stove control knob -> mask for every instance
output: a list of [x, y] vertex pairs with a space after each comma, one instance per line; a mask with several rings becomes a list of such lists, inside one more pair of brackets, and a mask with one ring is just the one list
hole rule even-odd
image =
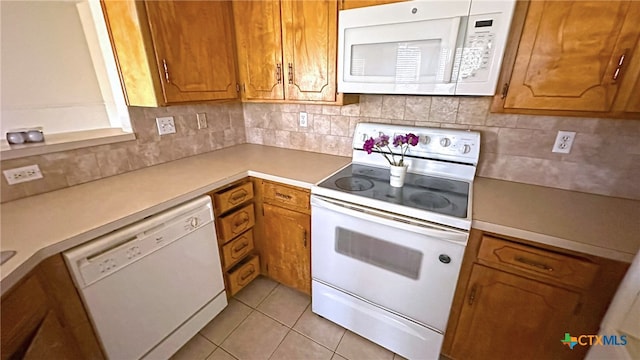
[[368, 135], [365, 133], [363, 133], [362, 136], [362, 141], [364, 141], [368, 140]]
[[445, 264], [447, 264], [451, 262], [451, 257], [445, 254], [440, 254], [439, 257], [439, 261]]
[[459, 148], [459, 152], [462, 154], [466, 154], [470, 152], [471, 150], [471, 149], [470, 145], [466, 144], [464, 145], [463, 145]]
[[421, 143], [424, 145], [426, 145], [430, 143], [431, 139], [428, 135], [425, 135], [421, 137]]
[[198, 218], [197, 217], [193, 217], [192, 219], [191, 217], [190, 224], [192, 228], [196, 228], [199, 224]]
[[451, 140], [448, 138], [442, 138], [440, 141], [440, 145], [443, 147], [447, 147], [451, 144]]

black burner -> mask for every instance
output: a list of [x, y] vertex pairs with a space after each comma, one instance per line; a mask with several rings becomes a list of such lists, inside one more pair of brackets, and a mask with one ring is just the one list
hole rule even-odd
[[[362, 205], [373, 207], [375, 206], [384, 211], [400, 211], [404, 208], [408, 209], [405, 215], [417, 217], [411, 213], [411, 209], [426, 211], [459, 218], [467, 218], [467, 213], [469, 190], [469, 184], [463, 181], [412, 173], [408, 173], [403, 187], [397, 188], [389, 186], [389, 167], [378, 167], [354, 163], [342, 169], [318, 185], [318, 187], [358, 196], [349, 200], [358, 204], [358, 198], [362, 197], [363, 201]], [[395, 206], [395, 210], [388, 210], [384, 203]], [[384, 202], [376, 205], [368, 200]], [[332, 194], [337, 199], [341, 199], [340, 194]]]
[[361, 177], [354, 176], [350, 177], [343, 177], [335, 181], [336, 186], [344, 190], [351, 191], [363, 191], [368, 190], [374, 187], [374, 183], [368, 179]]
[[440, 209], [445, 208], [451, 206], [451, 202], [445, 197], [431, 192], [420, 192], [409, 195], [409, 200], [425, 208], [432, 209]]

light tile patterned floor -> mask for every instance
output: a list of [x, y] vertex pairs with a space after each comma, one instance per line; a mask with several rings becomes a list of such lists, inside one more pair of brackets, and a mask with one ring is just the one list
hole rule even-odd
[[311, 312], [310, 297], [264, 277], [259, 277], [234, 297], [225, 310], [206, 326], [171, 358], [175, 360], [345, 360], [398, 360], [405, 359]]

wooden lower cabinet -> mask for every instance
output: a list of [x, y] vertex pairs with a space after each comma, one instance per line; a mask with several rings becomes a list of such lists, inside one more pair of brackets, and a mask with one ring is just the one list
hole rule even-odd
[[559, 346], [561, 337], [568, 328], [569, 320], [579, 304], [580, 294], [502, 271], [493, 269], [480, 265], [474, 265], [472, 271], [454, 340], [451, 356], [457, 359], [554, 359], [562, 355], [563, 348]]
[[264, 215], [265, 247], [262, 256], [267, 268], [268, 276], [281, 283], [299, 290], [308, 294], [311, 292], [310, 255], [310, 215], [268, 204], [263, 204]]
[[0, 351], [2, 360], [9, 359], [105, 359], [87, 315], [61, 255], [57, 254], [43, 261], [19, 283], [2, 296], [1, 305], [1, 344]]
[[311, 291], [311, 240], [310, 191], [306, 189], [271, 181], [254, 178], [253, 180], [256, 191], [256, 225], [255, 246], [260, 255], [262, 274], [282, 284], [310, 295]]
[[525, 240], [472, 229], [460, 273], [442, 349], [442, 356], [451, 359], [583, 359], [589, 346], [576, 346], [572, 349], [561, 343], [566, 332], [573, 336], [598, 334], [599, 326], [616, 290], [630, 264], [543, 245]]
[[213, 200], [216, 223], [216, 231], [223, 271], [227, 296], [232, 297], [241, 290], [260, 274], [260, 258], [254, 251], [255, 232], [253, 228], [255, 224], [254, 191], [252, 182], [245, 178], [227, 185], [210, 193]]

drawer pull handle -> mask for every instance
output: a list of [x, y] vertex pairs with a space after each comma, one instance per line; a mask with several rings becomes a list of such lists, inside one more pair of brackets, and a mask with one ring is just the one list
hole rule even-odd
[[234, 226], [236, 229], [242, 226], [246, 226], [246, 225], [249, 221], [249, 217], [247, 213], [245, 212], [241, 213], [243, 214], [238, 214], [238, 217], [235, 218], [237, 219], [240, 217], [239, 221], [234, 222]]
[[247, 193], [244, 189], [240, 189], [242, 190], [237, 191], [232, 194], [231, 199], [232, 200], [236, 203], [241, 200], [243, 200], [247, 195]]
[[240, 280], [241, 284], [239, 285], [243, 286], [245, 285], [244, 281], [248, 279], [254, 274], [255, 270], [254, 266], [252, 264], [250, 269], [249, 269], [241, 275]]
[[236, 253], [236, 254], [249, 246], [249, 243], [246, 241], [238, 245], [233, 248], [233, 252]]
[[550, 272], [552, 272], [553, 268], [545, 264], [532, 260], [522, 257], [516, 257], [515, 260], [526, 265]]
[[278, 197], [287, 200], [291, 200], [292, 198], [292, 196], [287, 194], [284, 194], [279, 192], [275, 192], [276, 197]]

